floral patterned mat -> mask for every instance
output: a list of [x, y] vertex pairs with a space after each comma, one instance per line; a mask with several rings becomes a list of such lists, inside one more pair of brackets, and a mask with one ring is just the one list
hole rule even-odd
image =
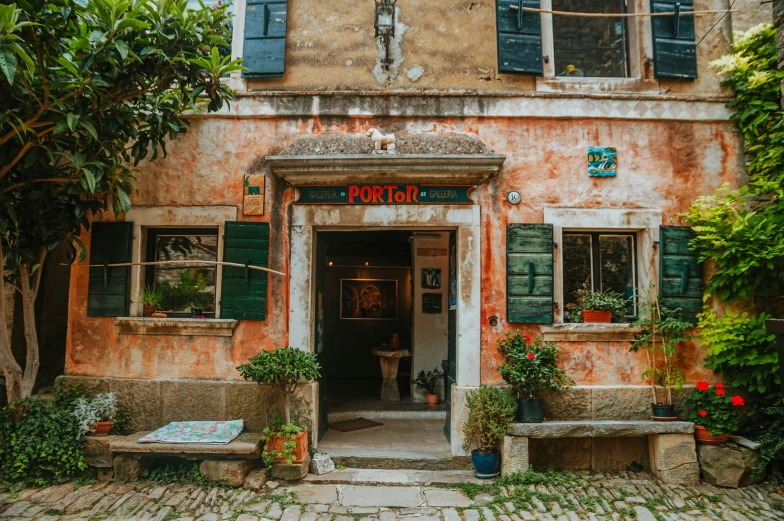
[[234, 421], [203, 421], [173, 422], [150, 433], [139, 439], [139, 443], [192, 443], [227, 444], [242, 433], [244, 426], [244, 420], [236, 420]]

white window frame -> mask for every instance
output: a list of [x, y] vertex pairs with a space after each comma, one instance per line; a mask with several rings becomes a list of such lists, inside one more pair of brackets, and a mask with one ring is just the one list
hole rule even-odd
[[553, 224], [553, 240], [559, 246], [554, 249], [554, 299], [556, 304], [554, 318], [556, 324], [564, 324], [563, 263], [562, 245], [564, 231], [575, 232], [606, 232], [610, 233], [629, 232], [636, 234], [636, 276], [637, 290], [653, 287], [658, 279], [658, 245], [659, 229], [662, 224], [662, 211], [655, 209], [625, 209], [603, 208], [594, 209], [545, 207], [544, 212], [544, 223]]
[[[596, 78], [577, 78], [557, 76], [554, 54], [554, 43], [553, 15], [542, 13], [541, 18], [543, 56], [548, 58], [543, 64], [543, 76], [535, 78], [537, 91], [558, 91], [571, 90], [607, 92], [631, 90], [638, 92], [650, 91], [658, 93], [658, 80], [652, 79], [652, 65], [645, 66], [648, 62], [652, 64], [653, 52], [651, 18], [644, 16], [626, 18], [626, 27], [629, 68], [629, 76], [624, 78], [612, 78], [608, 77]], [[650, 0], [626, 0], [627, 13], [650, 14]], [[541, 10], [552, 11], [552, 0], [540, 0]]]
[[[126, 221], [134, 223], [132, 262], [136, 264], [146, 260], [147, 230], [151, 228], [218, 228], [218, 263], [223, 261], [225, 221], [237, 221], [237, 207], [226, 206], [140, 206], [131, 208], [125, 217]], [[131, 298], [130, 317], [143, 317], [142, 304], [133, 302], [134, 297], [139, 293], [144, 284], [144, 266], [134, 265], [131, 269]], [[220, 319], [220, 301], [222, 278], [222, 266], [218, 265], [216, 271], [216, 302], [215, 319]]]

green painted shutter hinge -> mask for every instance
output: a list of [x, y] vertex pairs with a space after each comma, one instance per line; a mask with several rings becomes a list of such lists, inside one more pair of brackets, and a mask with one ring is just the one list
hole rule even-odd
[[528, 292], [529, 294], [533, 294], [534, 284], [534, 265], [533, 261], [529, 261], [528, 264]]
[[680, 23], [680, 10], [681, 6], [680, 2], [675, 3], [673, 19], [673, 35], [676, 39], [679, 35]]
[[109, 282], [109, 263], [108, 258], [104, 260], [103, 277], [104, 285], [104, 289], [108, 288]]
[[688, 283], [689, 273], [689, 265], [687, 261], [682, 261], [681, 281], [680, 294], [685, 296]]

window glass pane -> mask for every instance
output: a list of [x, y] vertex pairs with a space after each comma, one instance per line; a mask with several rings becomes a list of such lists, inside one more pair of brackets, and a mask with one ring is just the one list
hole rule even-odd
[[609, 235], [600, 235], [599, 240], [599, 247], [601, 283], [601, 291], [610, 290], [623, 296], [627, 299], [632, 299], [634, 295], [634, 259], [633, 240], [631, 236]]
[[564, 234], [563, 239], [564, 303], [565, 321], [569, 321], [568, 315], [578, 300], [578, 291], [592, 288], [592, 237], [588, 235], [568, 235]]
[[[594, 18], [553, 15], [554, 51], [554, 63], [556, 75], [578, 77], [624, 77], [628, 76], [626, 32], [625, 20], [621, 18]], [[557, 11], [592, 13], [623, 13], [623, 0], [552, 0], [552, 10]]]
[[[156, 286], [163, 296], [161, 307], [163, 312], [190, 312], [194, 309], [202, 309], [204, 313], [215, 313], [216, 266], [204, 266], [177, 268], [163, 268], [156, 266], [154, 272], [154, 278]], [[156, 261], [177, 260], [202, 260], [217, 261], [217, 235], [157, 235], [156, 240]]]

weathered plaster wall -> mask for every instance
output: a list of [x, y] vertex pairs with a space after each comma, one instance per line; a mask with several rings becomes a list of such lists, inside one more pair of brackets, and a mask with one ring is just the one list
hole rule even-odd
[[[537, 82], [533, 76], [497, 74], [495, 0], [409, 0], [398, 2], [399, 22], [396, 35], [398, 40], [393, 46], [394, 55], [401, 55], [394, 65], [400, 72], [394, 77], [382, 77], [377, 67], [379, 52], [374, 35], [374, 3], [346, 1], [314, 2], [303, 0], [290, 0], [288, 11], [288, 37], [286, 49], [286, 72], [283, 78], [250, 81], [247, 86], [253, 90], [350, 90], [406, 90], [535, 91]], [[711, 31], [699, 45], [698, 56], [700, 78], [694, 82], [664, 82], [654, 87], [661, 92], [692, 94], [717, 94], [721, 92], [718, 78], [708, 70], [708, 63], [728, 52], [732, 28], [731, 17], [727, 16], [711, 30], [721, 13], [697, 17], [696, 28], [697, 39]], [[646, 58], [652, 57], [648, 19], [639, 18], [630, 20], [640, 33], [640, 46], [633, 43], [629, 59], [636, 59], [641, 78], [651, 78], [651, 69], [645, 66]], [[695, 10], [728, 9], [730, 0], [695, 0]], [[649, 0], [631, 0], [638, 11], [649, 10]], [[759, 7], [745, 1], [742, 10], [755, 12]], [[243, 10], [244, 1], [236, 2], [238, 12]], [[237, 34], [234, 50], [241, 42], [241, 33]]]
[[[505, 226], [507, 222], [542, 222], [544, 206], [661, 208], [666, 225], [680, 222], [678, 216], [696, 196], [710, 193], [724, 182], [735, 184], [744, 172], [741, 143], [732, 123], [721, 121], [689, 122], [584, 118], [566, 119], [504, 118], [355, 118], [338, 116], [318, 118], [245, 118], [217, 117], [195, 118], [188, 134], [168, 147], [169, 158], [140, 166], [134, 205], [235, 205], [241, 209], [243, 173], [264, 172], [262, 156], [278, 153], [298, 136], [311, 133], [358, 132], [374, 126], [393, 132], [456, 132], [473, 134], [500, 153], [508, 154], [500, 175], [481, 186], [477, 192], [481, 211], [482, 303], [481, 338], [482, 382], [498, 382], [496, 343], [503, 333], [519, 326], [505, 323]], [[172, 378], [239, 379], [235, 367], [258, 351], [288, 344], [288, 280], [271, 276], [266, 322], [241, 321], [233, 338], [117, 335], [111, 318], [86, 318], [87, 269], [74, 267], [71, 282], [67, 374], [113, 376], [127, 378]], [[642, 358], [629, 353], [625, 343], [562, 343], [564, 366], [580, 385], [641, 384]], [[289, 272], [289, 209], [294, 192], [268, 173], [265, 220], [270, 220], [272, 230], [270, 267]], [[586, 171], [586, 146], [603, 143], [618, 147], [620, 165], [618, 178], [588, 178]], [[689, 351], [688, 379], [691, 383], [705, 372], [698, 368], [702, 350]], [[523, 202], [517, 207], [505, 203], [505, 194], [513, 188], [523, 193]], [[493, 314], [502, 318], [499, 326], [491, 329], [486, 320]], [[526, 332], [537, 333], [537, 327], [524, 327]]]

